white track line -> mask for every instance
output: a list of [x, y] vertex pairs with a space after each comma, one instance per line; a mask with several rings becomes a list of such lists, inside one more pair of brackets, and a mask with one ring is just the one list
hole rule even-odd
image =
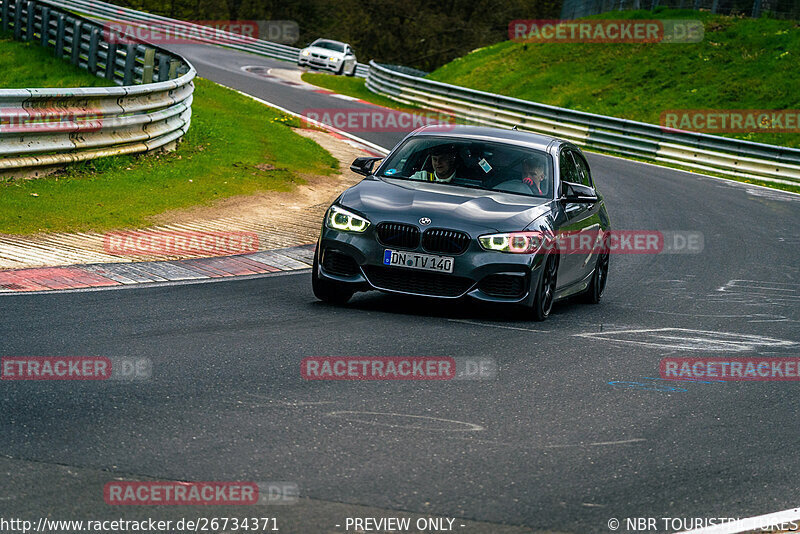
[[[797, 531], [800, 520], [800, 508], [795, 508], [778, 512], [743, 519], [713, 526], [682, 532], [681, 534], [733, 534], [755, 530], [761, 530], [762, 527], [778, 527], [781, 531], [790, 528]], [[784, 524], [782, 529], [780, 524]], [[794, 525], [788, 524], [794, 522]]]

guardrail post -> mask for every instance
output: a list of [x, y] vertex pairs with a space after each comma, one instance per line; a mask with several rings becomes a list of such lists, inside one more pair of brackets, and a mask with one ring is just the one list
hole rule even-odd
[[752, 12], [752, 18], [757, 18], [760, 16], [761, 10], [762, 1], [760, 0], [754, 0]]
[[655, 10], [656, 7], [658, 7], [659, 0], [652, 0], [651, 9], [651, 10]]
[[54, 55], [58, 58], [63, 58], [64, 46], [65, 22], [65, 16], [62, 14], [58, 14], [57, 23], [57, 27], [55, 40], [55, 44]]
[[22, 0], [17, 0], [15, 5], [14, 22], [14, 40], [21, 40], [21, 22], [22, 4]]
[[135, 61], [135, 49], [136, 45], [133, 43], [128, 43], [126, 47], [126, 56], [124, 69], [123, 76], [123, 85], [132, 85], [133, 81]]
[[168, 75], [169, 63], [169, 58], [164, 54], [159, 54], [158, 71], [158, 81], [161, 82], [169, 79]]
[[27, 7], [27, 23], [25, 35], [25, 41], [31, 41], [34, 39], [35, 11], [36, 4], [33, 2], [28, 2]]
[[713, 0], [711, 9], [711, 13], [712, 13], [716, 14], [718, 11], [718, 4], [719, 4], [718, 0]]
[[41, 45], [44, 47], [48, 47], [49, 45], [50, 13], [50, 9], [45, 6], [42, 7], [41, 24]]
[[82, 39], [82, 29], [83, 23], [79, 20], [75, 20], [73, 26], [73, 30], [71, 48], [71, 61], [75, 66], [79, 65], [81, 47]]
[[699, 1], [701, 0], [694, 0], [693, 9], [695, 11], [699, 9]]
[[97, 70], [97, 63], [99, 43], [99, 37], [100, 31], [96, 28], [91, 28], [89, 48], [87, 59], [87, 69], [91, 74], [96, 74]]
[[3, 32], [8, 31], [9, 27], [8, 18], [9, 20], [9, 5], [11, 0], [2, 0], [2, 7], [0, 7], [0, 19], [1, 17], [0, 23]]
[[146, 48], [144, 55], [144, 63], [143, 68], [142, 83], [145, 84], [152, 83], [154, 74], [154, 69], [155, 49], [151, 48]]
[[173, 79], [177, 77], [178, 73], [179, 61], [175, 60], [171, 60], [169, 70], [169, 78], [167, 79]]
[[117, 47], [117, 42], [112, 42], [108, 44], [106, 57], [105, 72], [105, 78], [109, 80], [114, 81], [114, 77], [116, 65]]

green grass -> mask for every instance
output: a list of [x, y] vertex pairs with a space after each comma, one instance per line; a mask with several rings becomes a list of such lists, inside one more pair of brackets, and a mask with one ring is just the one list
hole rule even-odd
[[[430, 79], [562, 107], [657, 124], [663, 111], [673, 109], [800, 109], [800, 68], [800, 32], [796, 21], [727, 17], [692, 11], [662, 10], [655, 14], [649, 11], [615, 12], [592, 18], [625, 18], [636, 19], [669, 18], [700, 19], [705, 23], [705, 40], [692, 44], [603, 44], [585, 43], [563, 44], [526, 44], [507, 41], [475, 51], [444, 66], [429, 75]], [[765, 143], [800, 147], [800, 133], [731, 133], [723, 135]]]
[[[94, 231], [145, 226], [152, 223], [152, 217], [170, 210], [210, 204], [222, 198], [268, 190], [288, 191], [302, 181], [298, 173], [332, 175], [338, 168], [337, 160], [313, 141], [297, 134], [291, 128], [297, 121], [240, 94], [203, 79], [196, 79], [191, 127], [177, 151], [169, 153], [110, 157], [72, 165], [62, 172], [39, 179], [0, 182], [0, 233], [26, 234], [39, 232]], [[29, 72], [31, 83], [23, 82], [25, 73], [0, 67], [0, 86], [7, 87], [10, 82], [20, 86], [86, 86], [88, 74], [74, 71], [68, 63], [61, 79], [52, 72], [45, 78], [32, 73], [48, 70], [39, 63], [39, 48], [2, 41], [0, 45], [0, 63], [11, 57], [37, 67]]]
[[76, 68], [69, 62], [54, 57], [52, 49], [47, 49], [37, 44], [13, 41], [9, 34], [0, 32], [0, 88], [7, 89], [11, 88], [42, 87], [54, 88], [71, 87], [89, 87], [110, 86], [114, 84], [108, 80], [91, 75], [87, 71]]
[[403, 111], [419, 111], [420, 107], [405, 105], [397, 102], [387, 97], [371, 92], [366, 86], [365, 80], [361, 78], [331, 75], [332, 74], [312, 73], [307, 72], [302, 74], [302, 80], [313, 85], [336, 92], [336, 93], [361, 99], [380, 106]]

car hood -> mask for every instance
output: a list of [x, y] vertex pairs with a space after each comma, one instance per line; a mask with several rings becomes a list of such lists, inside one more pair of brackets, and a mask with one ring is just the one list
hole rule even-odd
[[550, 201], [546, 199], [472, 188], [398, 179], [370, 177], [344, 192], [339, 201], [343, 207], [355, 210], [368, 217], [373, 225], [385, 221], [412, 223], [419, 226], [419, 219], [425, 217], [431, 219], [430, 227], [440, 227], [460, 229], [474, 234], [487, 231], [517, 231], [525, 229], [533, 220], [551, 211]]

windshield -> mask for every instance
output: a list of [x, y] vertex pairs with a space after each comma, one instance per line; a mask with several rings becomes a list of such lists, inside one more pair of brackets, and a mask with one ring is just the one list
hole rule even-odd
[[462, 186], [541, 197], [552, 197], [553, 185], [553, 167], [551, 157], [543, 151], [497, 142], [452, 139], [424, 136], [409, 139], [389, 158], [381, 166], [376, 175], [385, 177], [441, 183], [447, 185]]
[[344, 52], [344, 46], [343, 44], [330, 41], [321, 40], [313, 43], [312, 42], [312, 46], [338, 52]]

